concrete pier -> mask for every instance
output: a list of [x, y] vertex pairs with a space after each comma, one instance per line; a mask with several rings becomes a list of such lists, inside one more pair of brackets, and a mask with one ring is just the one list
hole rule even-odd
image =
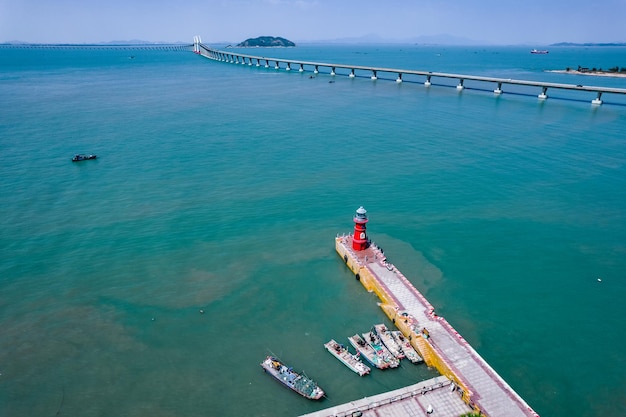
[[[521, 86], [542, 89], [537, 96], [539, 100], [546, 100], [548, 96], [547, 89], [565, 90], [597, 94], [590, 102], [595, 105], [602, 105], [601, 94], [611, 94], [626, 95], [626, 88], [617, 88], [556, 83], [521, 80], [437, 72], [390, 68], [316, 62], [272, 58], [222, 51], [211, 48], [201, 43], [195, 42], [194, 49], [199, 54], [207, 58], [219, 61], [233, 62], [233, 57], [264, 60], [267, 68], [268, 61], [276, 62], [275, 69], [281, 69], [280, 63], [286, 64], [285, 70], [290, 70], [293, 63], [300, 66], [299, 72], [304, 72], [307, 67], [312, 69], [313, 73], [318, 74], [321, 68], [327, 68], [332, 76], [337, 75], [337, 68], [344, 70], [351, 79], [357, 76], [357, 71], [363, 74], [368, 74], [371, 80], [379, 80], [379, 73], [397, 74], [396, 81], [406, 81], [406, 75], [425, 77], [424, 86], [432, 86], [432, 78], [453, 79], [458, 81], [457, 90], [465, 90], [464, 82], [469, 81], [481, 83], [495, 84], [498, 86], [493, 90], [496, 96], [506, 93], [505, 85]], [[493, 88], [489, 86], [488, 91]]]
[[302, 417], [350, 417], [354, 416], [371, 417], [385, 417], [425, 416], [430, 414], [434, 417], [458, 417], [463, 414], [469, 413], [473, 410], [462, 400], [458, 394], [456, 385], [446, 377], [441, 376], [399, 389], [368, 397], [301, 416]]
[[376, 294], [380, 300], [379, 306], [418, 351], [429, 366], [434, 367], [444, 376], [454, 382], [458, 394], [471, 409], [490, 417], [535, 417], [539, 416], [495, 371], [443, 317], [437, 315], [434, 308], [427, 300], [395, 266], [387, 262], [385, 255], [375, 244], [371, 244], [367, 249], [356, 251], [352, 248], [352, 235], [345, 235], [336, 237], [336, 250], [357, 279], [367, 290]]

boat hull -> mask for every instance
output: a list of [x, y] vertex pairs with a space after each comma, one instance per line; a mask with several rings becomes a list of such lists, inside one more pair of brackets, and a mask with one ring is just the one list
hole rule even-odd
[[305, 376], [294, 371], [276, 358], [269, 355], [260, 365], [266, 373], [270, 374], [275, 379], [283, 385], [302, 396], [308, 399], [315, 400], [321, 399], [325, 394], [324, 392], [316, 383]]
[[328, 343], [324, 344], [325, 348], [334, 356], [347, 367], [354, 372], [360, 375], [360, 376], [364, 376], [370, 373], [371, 369], [361, 362], [356, 356], [351, 354], [343, 345], [341, 345], [332, 338]]
[[400, 364], [400, 360], [391, 353], [384, 345], [378, 336], [374, 332], [370, 331], [371, 332], [363, 333], [363, 338], [374, 350], [384, 363], [387, 363], [389, 367], [394, 368], [398, 367]]
[[392, 334], [384, 324], [374, 324], [374, 329], [379, 338], [392, 355], [399, 359], [404, 359], [405, 355], [401, 346], [397, 342]]
[[353, 335], [348, 338], [350, 342], [359, 354], [369, 363], [373, 366], [379, 369], [385, 369], [389, 367], [388, 363], [382, 360], [382, 357], [378, 356], [372, 346], [370, 345], [357, 334]]
[[72, 158], [72, 162], [78, 162], [82, 161], [89, 160], [97, 159], [97, 155], [89, 154], [91, 155], [77, 154]]
[[423, 359], [417, 352], [410, 343], [399, 330], [395, 330], [390, 332], [396, 341], [401, 347], [403, 351], [406, 358], [413, 363], [418, 363], [423, 362]]

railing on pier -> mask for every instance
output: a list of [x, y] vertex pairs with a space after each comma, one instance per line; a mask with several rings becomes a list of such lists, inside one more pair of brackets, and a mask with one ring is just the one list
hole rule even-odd
[[344, 64], [339, 64], [283, 59], [251, 55], [213, 49], [201, 43], [197, 36], [194, 40], [194, 51], [201, 55], [214, 60], [231, 63], [260, 67], [279, 69], [290, 71], [296, 66], [299, 72], [309, 70], [316, 74], [320, 73], [320, 68], [328, 69], [331, 76], [337, 75], [337, 68], [349, 71], [348, 77], [356, 77], [356, 71], [364, 72], [370, 75], [371, 80], [377, 80], [380, 72], [397, 75], [395, 82], [403, 83], [403, 76], [408, 75], [425, 77], [424, 83], [427, 87], [431, 86], [433, 78], [453, 79], [458, 80], [457, 89], [461, 90], [465, 89], [464, 81], [472, 81], [495, 84], [494, 95], [504, 94], [504, 85], [531, 87], [538, 87], [542, 91], [536, 96], [541, 100], [546, 100], [548, 96], [547, 89], [555, 89], [595, 93], [595, 98], [590, 102], [595, 105], [602, 105], [602, 94], [609, 94], [626, 95], [626, 89], [609, 87], [593, 86], [522, 80], [438, 72], [365, 66]]

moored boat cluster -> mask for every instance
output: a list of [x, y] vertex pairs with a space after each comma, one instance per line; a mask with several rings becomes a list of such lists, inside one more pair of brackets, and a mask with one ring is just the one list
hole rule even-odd
[[383, 324], [375, 324], [370, 331], [360, 334], [355, 334], [348, 337], [349, 341], [356, 350], [359, 357], [363, 357], [371, 365], [379, 369], [395, 368], [400, 365], [400, 360], [405, 358], [414, 363], [422, 362], [423, 360], [400, 331], [391, 331]]
[[[405, 358], [414, 363], [424, 362], [423, 360], [400, 331], [390, 331], [385, 324], [376, 324], [367, 332], [347, 337], [349, 341], [356, 350], [355, 354], [351, 353], [347, 347], [333, 339], [323, 345], [329, 352], [351, 370], [362, 377], [370, 373], [371, 368], [362, 362], [360, 358], [364, 358], [370, 365], [379, 369], [395, 368], [400, 365], [400, 360]], [[267, 356], [261, 365], [264, 370], [284, 385], [306, 398], [317, 400], [325, 396], [324, 391], [312, 380], [305, 375], [298, 373], [274, 356]]]

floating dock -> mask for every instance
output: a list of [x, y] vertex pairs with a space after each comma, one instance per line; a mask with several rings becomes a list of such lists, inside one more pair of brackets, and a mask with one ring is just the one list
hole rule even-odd
[[443, 317], [437, 315], [434, 308], [428, 301], [396, 267], [388, 262], [382, 250], [368, 239], [366, 233], [367, 216], [365, 208], [361, 207], [357, 210], [354, 220], [355, 226], [354, 233], [336, 237], [335, 244], [338, 253], [355, 276], [369, 292], [374, 292], [380, 300], [379, 306], [411, 343], [424, 359], [427, 365], [435, 368], [455, 384], [457, 394], [474, 411], [490, 417], [504, 416], [508, 417], [527, 416], [538, 417], [538, 415], [496, 372]]

